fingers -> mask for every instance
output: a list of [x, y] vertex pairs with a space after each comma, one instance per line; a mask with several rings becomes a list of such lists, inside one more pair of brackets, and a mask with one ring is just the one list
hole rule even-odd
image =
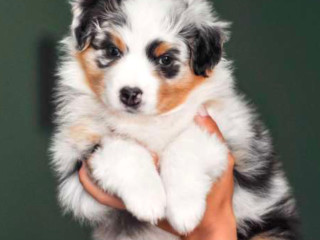
[[[217, 124], [211, 117], [205, 107], [206, 106], [202, 106], [199, 110], [197, 115], [196, 115], [194, 119], [198, 126], [199, 126], [211, 134], [216, 134], [221, 141], [225, 142], [225, 140]], [[228, 170], [232, 172], [233, 171], [234, 163], [235, 163], [234, 156], [229, 151], [228, 160]]]
[[194, 120], [199, 126], [207, 131], [211, 134], [216, 134], [223, 142], [225, 141], [223, 136], [217, 124], [210, 116], [204, 106], [203, 105], [199, 111]]
[[87, 168], [85, 162], [80, 169], [79, 172], [79, 179], [85, 190], [97, 201], [101, 204], [104, 205], [114, 208], [122, 210], [126, 208], [125, 207], [123, 203], [119, 198], [112, 196], [101, 189], [92, 181], [88, 173]]
[[[230, 151], [228, 154], [228, 165], [226, 170], [219, 180], [215, 183], [210, 192], [208, 196], [208, 203], [215, 202], [215, 204], [208, 204], [207, 208], [207, 214], [213, 213], [218, 211], [218, 209], [222, 209], [221, 205], [225, 205], [233, 207], [231, 203], [232, 199], [234, 185], [233, 178], [233, 171], [235, 162], [233, 154]], [[204, 106], [199, 111], [197, 116], [195, 118], [195, 122], [202, 128], [207, 131], [211, 134], [215, 134], [222, 140], [220, 141], [226, 142], [217, 124], [210, 116]], [[209, 216], [204, 218], [205, 220], [213, 218]]]
[[174, 235], [179, 236], [179, 233], [176, 232], [168, 222], [167, 220], [164, 220], [160, 221], [157, 225], [157, 227], [165, 231]]

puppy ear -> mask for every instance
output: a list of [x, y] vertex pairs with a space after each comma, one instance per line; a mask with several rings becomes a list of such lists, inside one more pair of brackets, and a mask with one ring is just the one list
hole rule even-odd
[[191, 53], [191, 66], [193, 70], [196, 75], [201, 76], [208, 77], [207, 73], [215, 67], [220, 61], [222, 57], [223, 53], [223, 47], [224, 43], [228, 40], [228, 36], [227, 32], [223, 31], [223, 29], [218, 27], [212, 27], [205, 26], [195, 29], [193, 37], [191, 41], [189, 41], [190, 45]]
[[193, 70], [196, 75], [201, 75], [207, 78], [207, 72], [214, 68], [220, 61], [222, 56], [224, 39], [223, 33], [220, 29], [212, 27], [202, 27], [201, 29], [197, 29], [195, 37], [193, 43], [191, 57], [191, 62]]
[[76, 46], [79, 51], [84, 50], [89, 44], [93, 36], [94, 24], [99, 21], [99, 11], [102, 7], [101, 0], [75, 0], [71, 2], [73, 15], [73, 20], [71, 28], [73, 33], [73, 35], [76, 41]]
[[220, 62], [223, 54], [223, 44], [228, 40], [229, 34], [228, 29], [230, 26], [230, 22], [220, 21], [213, 8], [210, 0], [184, 0], [185, 4], [184, 14], [181, 15], [183, 20], [182, 25], [183, 26], [180, 32], [185, 40], [186, 40], [190, 50], [190, 65], [196, 75], [201, 76], [208, 77], [208, 73]]

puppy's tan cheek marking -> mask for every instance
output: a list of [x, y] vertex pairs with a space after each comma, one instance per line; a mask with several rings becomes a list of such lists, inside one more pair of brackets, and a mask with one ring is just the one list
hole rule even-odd
[[88, 48], [82, 52], [77, 52], [76, 56], [80, 64], [80, 65], [84, 72], [86, 80], [86, 82], [92, 91], [99, 97], [101, 96], [104, 90], [104, 82], [103, 80], [104, 74], [102, 70], [98, 68], [97, 64], [96, 64], [94, 59], [90, 56], [94, 50], [90, 47]]
[[192, 91], [206, 80], [206, 78], [201, 76], [197, 76], [193, 74], [190, 68], [187, 73], [180, 79], [174, 79], [170, 82], [171, 81], [165, 81], [161, 78], [162, 83], [160, 87], [158, 98], [158, 104], [157, 108], [159, 113], [163, 113], [167, 112], [184, 103], [187, 98]]

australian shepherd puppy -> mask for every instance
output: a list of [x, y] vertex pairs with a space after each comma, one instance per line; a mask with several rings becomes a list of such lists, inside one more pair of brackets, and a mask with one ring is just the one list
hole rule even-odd
[[[174, 228], [182, 234], [191, 232], [202, 219], [206, 206], [206, 197], [212, 185], [226, 169], [228, 148], [233, 152], [236, 162], [234, 173], [235, 185], [233, 204], [238, 227], [238, 239], [296, 240], [295, 227], [296, 215], [295, 204], [280, 164], [275, 157], [269, 134], [257, 117], [253, 109], [235, 89], [230, 62], [224, 58], [223, 45], [228, 38], [228, 23], [219, 20], [207, 0], [74, 0], [72, 4], [73, 18], [70, 35], [63, 42], [64, 56], [61, 61], [56, 92], [56, 128], [51, 149], [53, 157], [53, 164], [59, 178], [59, 199], [63, 208], [82, 220], [87, 220], [95, 226], [95, 238], [101, 240], [159, 240], [178, 239], [153, 226], [160, 219], [167, 218]], [[126, 205], [128, 212], [113, 210], [98, 203], [86, 193], [78, 179], [77, 166], [85, 159], [92, 155], [89, 165], [92, 177], [103, 189], [120, 197]], [[197, 112], [203, 105], [217, 122], [226, 140], [226, 144], [220, 142], [215, 134], [211, 136], [197, 127], [193, 120]], [[160, 158], [160, 175], [157, 170], [149, 151], [156, 152]]]

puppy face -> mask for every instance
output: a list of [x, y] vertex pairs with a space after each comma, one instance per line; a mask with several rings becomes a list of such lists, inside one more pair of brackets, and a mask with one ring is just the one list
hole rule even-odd
[[166, 113], [175, 109], [184, 103], [192, 91], [205, 81], [212, 74], [215, 66], [220, 60], [222, 54], [223, 32], [221, 28], [225, 25], [216, 22], [208, 3], [202, 0], [79, 0], [73, 3], [74, 18], [72, 27], [77, 47], [77, 60], [84, 72], [87, 84], [97, 97], [107, 106], [116, 111], [125, 112], [132, 114], [154, 115]]

